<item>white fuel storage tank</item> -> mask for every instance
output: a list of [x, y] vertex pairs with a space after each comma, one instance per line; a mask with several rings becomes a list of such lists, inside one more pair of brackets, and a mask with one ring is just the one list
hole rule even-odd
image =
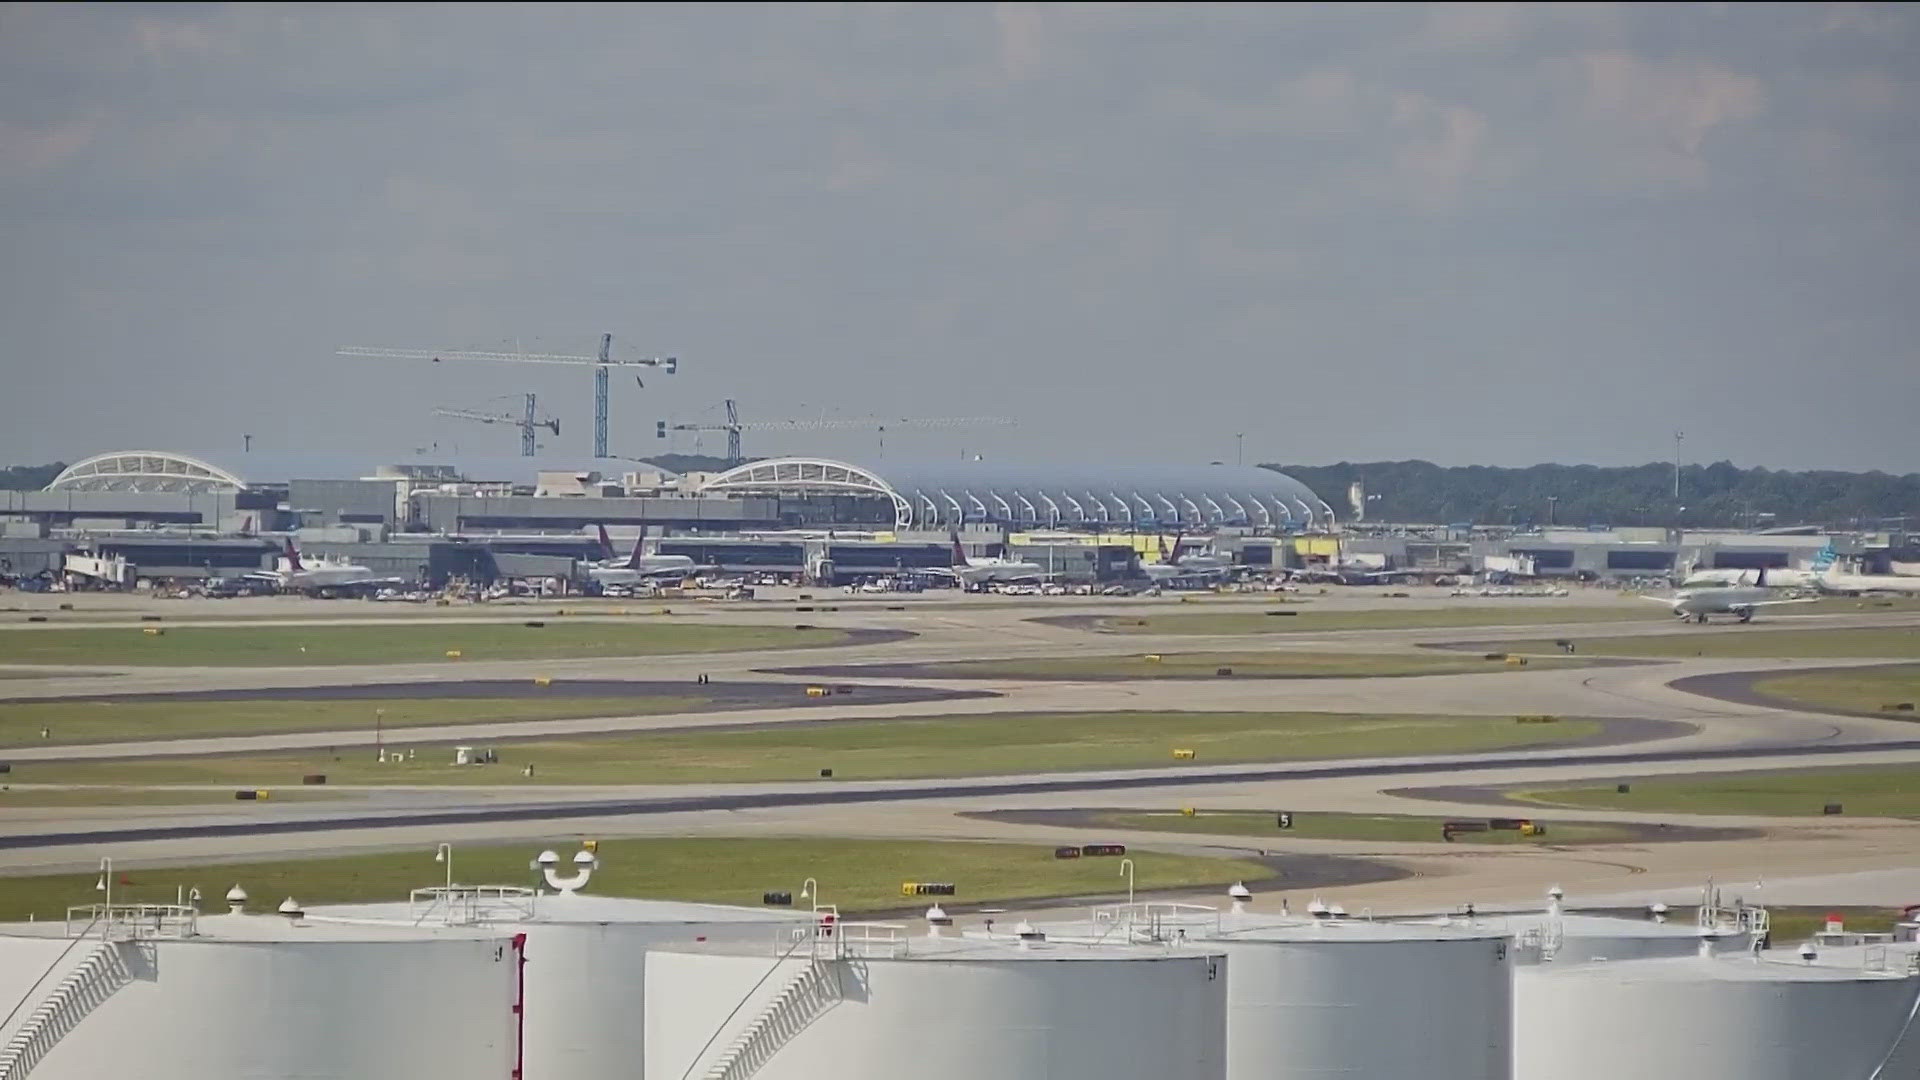
[[1513, 948], [1503, 925], [1444, 919], [1420, 923], [1397, 923], [1348, 918], [1337, 905], [1314, 904], [1306, 918], [1250, 913], [1245, 904], [1252, 894], [1236, 885], [1233, 911], [1223, 912], [1207, 906], [1156, 902], [1094, 909], [1085, 922], [1046, 925], [1057, 938], [1163, 944], [1222, 952], [1228, 957], [1227, 1073], [1229, 1080], [1318, 1080], [1330, 1076], [1363, 1076], [1375, 1080], [1507, 1080], [1511, 1066], [1511, 984]]
[[647, 1077], [744, 1075], [750, 1067], [756, 1080], [893, 1080], [908, 1076], [923, 1080], [1219, 1080], [1224, 1077], [1226, 960], [1201, 950], [1055, 944], [1051, 942], [918, 937], [852, 924], [837, 927], [831, 940], [755, 948], [713, 945], [654, 950], [647, 958]]
[[313, 909], [312, 918], [355, 922], [447, 922], [524, 935], [526, 999], [524, 1049], [526, 1076], [592, 1079], [634, 1076], [646, 1052], [642, 1010], [646, 995], [646, 955], [659, 946], [734, 941], [769, 942], [778, 927], [812, 923], [810, 915], [779, 908], [767, 909], [596, 896], [574, 891], [539, 893], [499, 886], [460, 887], [449, 902], [430, 889], [419, 890], [413, 902], [321, 906]]
[[1310, 1080], [1339, 1075], [1365, 1076], [1373, 1080], [1505, 1080], [1510, 1074], [1511, 945], [1502, 933], [1486, 928], [1322, 920], [1227, 927], [1198, 941], [1201, 947], [1224, 949], [1228, 958], [1228, 1080]]
[[1518, 967], [1515, 990], [1515, 1076], [1520, 1080], [1619, 1080], [1630, 1077], [1713, 1080], [1893, 1080], [1881, 1067], [1892, 1060], [1920, 1000], [1920, 978], [1899, 970], [1831, 965], [1770, 957], [1698, 956], [1564, 965], [1553, 963]]
[[519, 961], [512, 935], [461, 928], [339, 927], [270, 915], [229, 914], [201, 918], [188, 907], [118, 906], [111, 920], [15, 924], [0, 928], [0, 994], [15, 1011], [0, 1031], [0, 1077], [32, 1076], [36, 1080], [287, 1078], [306, 1080], [408, 1080], [428, 1076], [507, 1076], [518, 1064]]

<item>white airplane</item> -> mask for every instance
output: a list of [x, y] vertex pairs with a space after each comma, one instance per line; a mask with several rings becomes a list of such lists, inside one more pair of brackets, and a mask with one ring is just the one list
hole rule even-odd
[[[683, 580], [695, 571], [696, 565], [691, 557], [680, 555], [647, 555], [642, 552], [646, 533], [643, 527], [629, 556], [623, 561], [608, 560], [588, 568], [588, 577], [603, 587], [610, 586], [628, 587], [668, 580]], [[599, 536], [604, 550], [611, 553], [611, 543], [602, 525]]]
[[1835, 563], [1813, 574], [1811, 585], [1821, 592], [1839, 594], [1895, 593], [1909, 595], [1920, 595], [1920, 577], [1899, 575], [1861, 574], [1842, 572]]
[[302, 559], [292, 539], [288, 538], [285, 543], [285, 555], [278, 559], [275, 570], [242, 575], [246, 579], [268, 581], [281, 590], [328, 597], [369, 592], [405, 584], [405, 578], [378, 575], [367, 567], [342, 560], [322, 558], [309, 562]]
[[951, 534], [953, 558], [951, 571], [963, 586], [991, 583], [1039, 582], [1046, 574], [1039, 564], [1028, 561], [1003, 558], [972, 559], [967, 556], [956, 531]]
[[[1856, 595], [1868, 593], [1888, 593], [1920, 595], [1920, 578], [1900, 575], [1852, 574], [1841, 569], [1837, 554], [1830, 543], [1815, 554], [1809, 570], [1775, 569], [1768, 571], [1768, 584], [1777, 587], [1807, 588], [1830, 594]], [[1749, 571], [1729, 570], [1706, 570], [1687, 573], [1681, 584], [1682, 588], [1710, 585], [1742, 585], [1747, 583]]]
[[1679, 590], [1671, 597], [1642, 597], [1668, 606], [1677, 619], [1704, 624], [1712, 614], [1733, 614], [1743, 623], [1750, 622], [1758, 607], [1814, 602], [1816, 598], [1777, 598], [1767, 579], [1767, 571], [1762, 568], [1752, 586], [1718, 586]]
[[1227, 556], [1215, 553], [1187, 554], [1181, 550], [1180, 543], [1185, 534], [1176, 533], [1170, 549], [1164, 538], [1160, 539], [1160, 562], [1141, 564], [1141, 570], [1151, 582], [1162, 583], [1176, 580], [1224, 578], [1232, 570], [1232, 560]]
[[[1728, 569], [1689, 570], [1682, 576], [1677, 588], [1684, 589], [1743, 586], [1753, 584], [1758, 572], [1754, 570]], [[1790, 568], [1778, 567], [1767, 570], [1769, 586], [1780, 588], [1818, 588], [1821, 576], [1820, 570], [1798, 570]]]
[[1309, 564], [1301, 567], [1284, 570], [1290, 582], [1319, 582], [1346, 585], [1366, 585], [1407, 576], [1409, 571], [1388, 569], [1349, 561], [1337, 541], [1336, 550], [1331, 560], [1324, 564]]
[[[1677, 580], [1676, 588], [1683, 589], [1726, 586], [1753, 585], [1757, 571], [1753, 570], [1729, 568], [1699, 569], [1696, 562], [1690, 560], [1680, 566], [1675, 576]], [[1768, 585], [1775, 587], [1796, 588], [1815, 588], [1820, 574], [1834, 562], [1835, 556], [1830, 543], [1814, 556], [1811, 571], [1777, 567], [1769, 569]]]

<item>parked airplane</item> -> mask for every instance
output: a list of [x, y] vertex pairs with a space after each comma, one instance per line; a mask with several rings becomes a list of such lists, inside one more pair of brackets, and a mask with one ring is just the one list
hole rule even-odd
[[1830, 561], [1827, 565], [1815, 570], [1810, 583], [1814, 589], [1827, 593], [1854, 595], [1869, 593], [1895, 593], [1909, 595], [1920, 595], [1920, 577], [1901, 575], [1861, 574], [1841, 571], [1837, 561]]
[[303, 560], [292, 539], [285, 540], [285, 555], [279, 558], [275, 570], [243, 574], [244, 579], [267, 581], [283, 592], [298, 592], [317, 597], [331, 597], [369, 594], [381, 588], [406, 584], [403, 578], [378, 575], [368, 567], [337, 559], [319, 558], [310, 562]]
[[973, 559], [967, 556], [956, 531], [951, 534], [953, 561], [951, 571], [963, 587], [989, 583], [1038, 583], [1047, 575], [1039, 564], [1028, 561], [1003, 558], [989, 558]]
[[[691, 575], [697, 568], [693, 558], [682, 555], [647, 555], [643, 553], [645, 531], [643, 527], [629, 556], [622, 562], [608, 561], [588, 567], [588, 577], [602, 586], [628, 586], [653, 583], [666, 580], [681, 580]], [[612, 546], [603, 526], [600, 526], [600, 538], [604, 549], [610, 551]]]
[[1232, 571], [1231, 557], [1215, 553], [1190, 554], [1182, 551], [1180, 544], [1185, 534], [1176, 532], [1170, 547], [1164, 537], [1159, 540], [1160, 561], [1156, 563], [1143, 563], [1140, 568], [1147, 578], [1157, 584], [1177, 580], [1210, 580], [1224, 578]]
[[[1750, 569], [1723, 568], [1699, 569], [1695, 560], [1691, 559], [1680, 565], [1674, 576], [1680, 589], [1748, 585], [1754, 583], [1757, 571]], [[1817, 588], [1819, 576], [1835, 562], [1835, 554], [1830, 543], [1814, 555], [1810, 571], [1777, 566], [1768, 570], [1768, 585], [1779, 588]]]
[[[1830, 543], [1815, 554], [1808, 571], [1778, 568], [1768, 571], [1768, 584], [1777, 587], [1806, 588], [1829, 594], [1846, 595], [1881, 593], [1920, 595], [1920, 578], [1903, 575], [1860, 574], [1843, 570], [1834, 546]], [[1681, 588], [1722, 584], [1745, 585], [1753, 572], [1736, 570], [1706, 570], [1689, 572], [1682, 581]]]
[[1668, 605], [1677, 619], [1705, 624], [1711, 614], [1733, 614], [1743, 623], [1750, 622], [1758, 607], [1813, 602], [1814, 598], [1776, 598], [1768, 580], [1768, 572], [1763, 567], [1752, 586], [1721, 586], [1679, 590], [1671, 597], [1642, 597]]

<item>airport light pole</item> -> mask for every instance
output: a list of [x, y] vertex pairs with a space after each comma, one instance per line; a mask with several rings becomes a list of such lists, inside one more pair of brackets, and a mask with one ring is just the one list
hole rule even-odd
[[1244, 437], [1244, 433], [1235, 433], [1236, 445], [1236, 467], [1244, 465], [1243, 449]]
[[1675, 448], [1673, 463], [1674, 468], [1673, 477], [1673, 500], [1678, 503], [1681, 493], [1681, 445], [1684, 438], [1684, 432], [1676, 430], [1673, 436]]
[[1557, 524], [1556, 517], [1556, 505], [1558, 500], [1558, 496], [1548, 495], [1547, 500], [1549, 513], [1548, 518], [1548, 523], [1549, 527], [1553, 527]]

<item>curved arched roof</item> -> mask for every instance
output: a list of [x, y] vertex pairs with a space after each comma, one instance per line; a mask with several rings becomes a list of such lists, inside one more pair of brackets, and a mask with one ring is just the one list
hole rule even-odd
[[106, 453], [89, 457], [66, 468], [48, 484], [47, 490], [138, 492], [142, 493], [240, 491], [249, 486], [243, 477], [197, 457], [171, 452], [142, 450]]
[[387, 468], [449, 470], [467, 480], [532, 484], [543, 471], [573, 472], [590, 471], [613, 477], [640, 467], [630, 460], [556, 456], [514, 457], [434, 452], [431, 456], [404, 452], [263, 450], [250, 453], [216, 449], [185, 451], [128, 450], [99, 454], [72, 465], [53, 480], [48, 489], [141, 492], [230, 491], [282, 487], [297, 479], [340, 480], [370, 478]]
[[1224, 524], [1279, 528], [1332, 525], [1332, 509], [1300, 481], [1269, 469], [1218, 465], [1034, 465], [976, 461], [891, 465], [882, 472], [828, 459], [786, 458], [753, 462], [719, 474], [702, 487], [703, 492], [774, 494], [864, 494], [886, 497], [895, 504], [897, 527], [936, 528], [978, 522], [1018, 525], [1131, 525], [1139, 523], [1201, 527]]

